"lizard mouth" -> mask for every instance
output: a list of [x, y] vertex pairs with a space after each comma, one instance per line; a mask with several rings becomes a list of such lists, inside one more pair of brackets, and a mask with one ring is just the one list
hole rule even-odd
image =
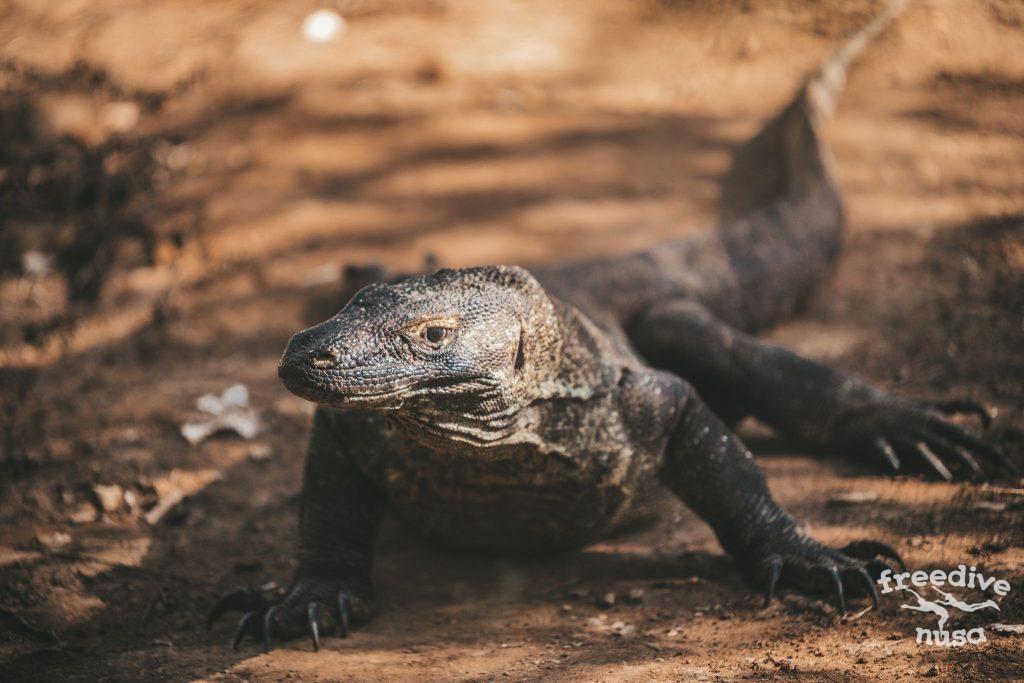
[[350, 388], [351, 383], [340, 381], [341, 377], [331, 377], [331, 374], [321, 372], [324, 369], [314, 365], [316, 369], [321, 371], [314, 374], [292, 364], [282, 363], [278, 369], [278, 374], [284, 385], [291, 393], [320, 405], [339, 408], [346, 407], [360, 407], [395, 408], [401, 404], [401, 395], [405, 387], [400, 386], [383, 389], [358, 391]]
[[344, 371], [331, 371], [316, 364], [315, 360], [309, 369], [298, 363], [282, 362], [278, 368], [278, 375], [287, 389], [295, 395], [318, 404], [337, 408], [362, 407], [389, 410], [399, 408], [406, 401], [421, 398], [431, 398], [441, 394], [477, 393], [486, 392], [496, 386], [496, 380], [486, 375], [474, 374], [419, 379], [376, 388], [359, 388], [367, 384], [365, 373], [351, 374]]

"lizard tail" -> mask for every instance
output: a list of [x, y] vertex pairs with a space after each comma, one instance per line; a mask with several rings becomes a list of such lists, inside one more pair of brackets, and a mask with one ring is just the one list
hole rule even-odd
[[838, 48], [826, 62], [815, 72], [808, 79], [805, 87], [819, 114], [832, 115], [839, 97], [845, 85], [846, 74], [853, 63], [873, 40], [893, 21], [900, 15], [907, 5], [907, 0], [891, 0], [883, 11]]
[[722, 214], [718, 233], [737, 275], [743, 316], [751, 328], [763, 327], [794, 312], [831, 266], [841, 246], [844, 221], [842, 203], [829, 152], [819, 132], [821, 120], [831, 116], [845, 84], [847, 72], [860, 54], [903, 10], [907, 0], [892, 0], [880, 14], [841, 45], [822, 65], [809, 75], [791, 101], [736, 153], [721, 186]]

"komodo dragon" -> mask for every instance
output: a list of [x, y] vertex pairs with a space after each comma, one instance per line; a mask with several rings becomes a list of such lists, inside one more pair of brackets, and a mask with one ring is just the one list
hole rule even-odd
[[815, 540], [774, 501], [749, 450], [727, 425], [750, 414], [815, 451], [835, 451], [861, 463], [877, 460], [896, 471], [925, 467], [944, 479], [985, 476], [983, 465], [1014, 469], [1007, 457], [942, 418], [942, 411], [976, 411], [974, 404], [922, 405], [889, 395], [863, 382], [750, 335], [792, 314], [825, 274], [840, 248], [843, 220], [840, 197], [818, 129], [820, 117], [831, 112], [850, 61], [898, 10], [898, 3], [855, 36], [806, 82], [786, 108], [740, 150], [724, 182], [724, 203], [732, 210], [711, 234], [698, 239], [675, 239], [638, 253], [533, 269], [499, 266], [449, 270], [363, 287], [336, 316], [291, 338], [278, 371], [288, 390], [317, 404], [305, 468], [299, 527], [299, 564], [291, 589], [275, 605], [250, 588], [229, 593], [211, 610], [210, 623], [229, 610], [245, 611], [234, 638], [264, 640], [310, 634], [316, 649], [326, 627], [347, 636], [350, 620], [367, 617], [372, 597], [371, 567], [380, 520], [387, 508], [432, 538], [451, 546], [530, 553], [585, 546], [632, 519], [655, 485], [666, 486], [709, 524], [748, 582], [763, 589], [768, 605], [779, 581], [805, 591], [833, 594], [840, 615], [850, 594], [877, 598], [872, 580], [897, 553], [884, 544], [862, 540], [836, 550]]

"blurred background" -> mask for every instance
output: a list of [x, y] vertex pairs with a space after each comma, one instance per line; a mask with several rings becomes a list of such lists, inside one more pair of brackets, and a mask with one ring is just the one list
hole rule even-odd
[[[439, 556], [411, 542], [381, 559], [384, 613], [365, 633], [315, 657], [305, 644], [261, 658], [229, 651], [229, 627], [202, 633], [202, 615], [219, 589], [289, 578], [301, 457], [311, 408], [277, 385], [275, 363], [289, 336], [341, 307], [345, 265], [377, 263], [393, 271], [490, 263], [529, 264], [632, 249], [713, 225], [720, 179], [734, 148], [790, 97], [806, 73], [885, 4], [876, 0], [398, 1], [0, 0], [0, 621], [0, 677], [184, 680], [221, 673], [226, 677], [480, 677], [731, 676], [792, 666], [828, 674], [937, 670], [951, 676], [998, 675], [1022, 660], [1019, 637], [1002, 660], [940, 651], [925, 656], [884, 639], [908, 631], [895, 613], [867, 628], [889, 649], [865, 656], [847, 633], [822, 632], [820, 608], [802, 605], [759, 616], [708, 532], [681, 508], [644, 537], [546, 565]], [[1020, 461], [1024, 420], [1024, 5], [1015, 0], [918, 0], [868, 52], [826, 130], [848, 206], [849, 238], [837, 271], [802, 318], [772, 333], [775, 339], [913, 397], [981, 399], [999, 413], [987, 436]], [[885, 478], [784, 453], [764, 460], [777, 493], [827, 541], [873, 533], [901, 545], [916, 563], [953, 563], [971, 555], [1012, 579], [1024, 564], [1020, 499], [968, 487]], [[585, 591], [646, 589], [649, 597], [617, 615], [550, 601], [547, 592], [574, 576], [582, 570]], [[830, 495], [866, 489], [882, 502], [868, 510], [828, 507]], [[655, 575], [690, 577], [662, 591], [647, 582]], [[195, 406], [204, 393], [224, 398], [217, 408]], [[205, 430], [226, 426], [238, 433], [205, 438]], [[718, 630], [736, 612], [732, 635]]]

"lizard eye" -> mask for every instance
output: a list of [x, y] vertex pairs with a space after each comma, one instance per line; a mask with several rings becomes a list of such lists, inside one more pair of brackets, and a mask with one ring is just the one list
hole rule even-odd
[[409, 340], [418, 342], [421, 347], [426, 347], [437, 351], [450, 343], [454, 336], [454, 331], [457, 323], [453, 320], [447, 319], [436, 319], [409, 326], [404, 333]]
[[439, 344], [447, 338], [449, 331], [447, 328], [438, 326], [429, 326], [424, 329], [423, 335], [424, 339], [433, 344]]

